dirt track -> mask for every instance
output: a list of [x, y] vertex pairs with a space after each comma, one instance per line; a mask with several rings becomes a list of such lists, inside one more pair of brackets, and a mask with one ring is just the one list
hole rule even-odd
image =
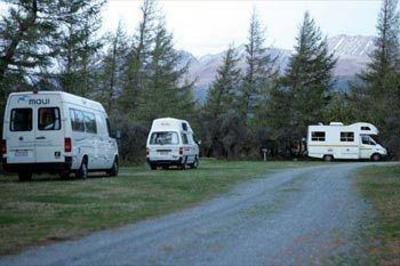
[[127, 226], [120, 229], [99, 232], [77, 241], [69, 241], [28, 250], [19, 255], [0, 258], [0, 265], [268, 265], [323, 264], [341, 259], [350, 259], [362, 264], [368, 259], [360, 247], [363, 224], [363, 219], [369, 215], [369, 208], [354, 190], [350, 176], [353, 171], [366, 163], [345, 163], [288, 170], [279, 170], [275, 174], [257, 178], [236, 188], [231, 192], [213, 200], [205, 202], [197, 207], [159, 218]]

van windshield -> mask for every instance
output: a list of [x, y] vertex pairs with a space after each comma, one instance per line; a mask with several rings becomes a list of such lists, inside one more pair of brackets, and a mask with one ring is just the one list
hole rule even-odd
[[150, 140], [150, 144], [153, 145], [175, 145], [179, 144], [178, 134], [175, 132], [167, 131], [169, 132], [156, 132], [152, 133]]
[[19, 109], [14, 109], [11, 111], [10, 126], [10, 131], [31, 131], [32, 129], [32, 109], [28, 108], [17, 108]]

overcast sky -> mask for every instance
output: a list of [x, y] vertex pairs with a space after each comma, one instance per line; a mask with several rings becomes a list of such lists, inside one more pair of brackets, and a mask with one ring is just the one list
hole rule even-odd
[[[177, 49], [185, 49], [197, 56], [223, 51], [231, 42], [238, 46], [246, 41], [249, 19], [252, 11], [255, 6], [263, 24], [266, 28], [267, 38], [267, 44], [281, 48], [292, 49], [299, 25], [306, 10], [310, 12], [311, 16], [315, 19], [323, 32], [329, 36], [340, 34], [361, 35], [375, 35], [376, 18], [381, 4], [380, 0], [339, 1], [335, 0], [327, 1], [285, 1], [279, 0], [249, 1], [234, 1], [222, 0], [218, 1], [204, 0], [161, 0], [160, 5], [165, 15], [168, 29], [173, 32]], [[104, 25], [104, 30], [114, 30], [120, 19], [129, 31], [132, 32], [137, 26], [140, 16], [139, 10], [141, 1], [135, 0], [109, 0], [103, 11]]]

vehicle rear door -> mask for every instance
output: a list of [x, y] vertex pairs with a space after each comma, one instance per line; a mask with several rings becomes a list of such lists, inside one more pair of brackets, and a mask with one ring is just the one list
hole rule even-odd
[[35, 104], [36, 122], [34, 127], [35, 135], [36, 161], [38, 163], [55, 163], [64, 161], [63, 152], [64, 154], [64, 126], [61, 97], [51, 97], [39, 94], [37, 97], [39, 97]]
[[6, 130], [7, 134], [5, 137], [7, 141], [7, 162], [11, 164], [26, 163], [34, 163], [36, 159], [35, 146], [35, 135], [33, 122], [35, 118], [34, 108], [28, 105], [29, 95], [18, 95], [10, 98], [6, 119], [10, 121], [8, 121]]

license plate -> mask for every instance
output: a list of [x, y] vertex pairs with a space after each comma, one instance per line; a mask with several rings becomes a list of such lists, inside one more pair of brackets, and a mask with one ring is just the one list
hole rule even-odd
[[160, 152], [160, 155], [168, 155], [168, 152], [167, 151], [164, 151]]
[[28, 151], [26, 150], [20, 150], [15, 152], [15, 157], [27, 157], [28, 155]]

